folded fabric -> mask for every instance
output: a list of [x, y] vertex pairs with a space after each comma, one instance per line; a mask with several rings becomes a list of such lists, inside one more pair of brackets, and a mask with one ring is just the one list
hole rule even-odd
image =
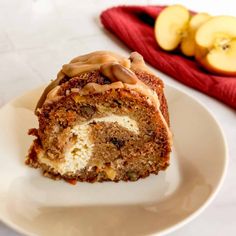
[[138, 52], [143, 55], [144, 59], [157, 69], [165, 73], [186, 85], [198, 90], [221, 101], [235, 109], [236, 109], [236, 77], [230, 77], [214, 75], [206, 71], [192, 58], [188, 58], [182, 55], [177, 52], [173, 53], [166, 52], [160, 49], [155, 40], [153, 27], [156, 18], [164, 7], [165, 6], [120, 6], [118, 7], [114, 7], [104, 11], [101, 15], [101, 21], [105, 28], [113, 33], [118, 37], [131, 49]]

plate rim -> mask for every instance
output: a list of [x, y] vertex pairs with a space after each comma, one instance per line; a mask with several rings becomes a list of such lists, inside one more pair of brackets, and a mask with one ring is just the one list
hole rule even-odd
[[[167, 228], [151, 234], [152, 235], [156, 235], [163, 236], [173, 232], [179, 229], [185, 225], [189, 223], [195, 219], [212, 203], [216, 196], [219, 192], [225, 180], [229, 163], [228, 152], [228, 147], [226, 139], [225, 134], [219, 122], [215, 116], [209, 108], [200, 100], [195, 96], [189, 92], [181, 88], [175, 86], [165, 81], [164, 86], [164, 90], [169, 87], [171, 89], [176, 90], [189, 98], [193, 101], [197, 103], [205, 110], [215, 123], [219, 130], [219, 132], [222, 138], [222, 145], [224, 149], [224, 156], [222, 170], [220, 178], [213, 191], [201, 206], [196, 210], [188, 216], [179, 222]], [[4, 105], [0, 107], [0, 112], [6, 107], [10, 104], [13, 103], [19, 99], [34, 91], [45, 88], [46, 84], [45, 82], [43, 85], [32, 88], [9, 100]], [[0, 213], [0, 221], [10, 228], [19, 233], [30, 236], [34, 234], [24, 230], [24, 229], [11, 221], [4, 219]]]
[[212, 203], [219, 192], [225, 180], [228, 168], [229, 163], [228, 152], [229, 154], [227, 140], [224, 132], [219, 122], [211, 110], [209, 110], [207, 106], [201, 101], [196, 97], [188, 92], [178, 87], [173, 86], [168, 83], [164, 83], [166, 85], [172, 89], [175, 89], [179, 91], [193, 100], [203, 107], [208, 113], [211, 117], [217, 126], [222, 137], [223, 144], [224, 150], [224, 165], [222, 169], [222, 174], [219, 181], [216, 186], [213, 192], [212, 193], [202, 205], [195, 211], [187, 217], [178, 223], [166, 229], [160, 231], [160, 232], [154, 234], [152, 235], [156, 235], [163, 236], [173, 232], [181, 228], [185, 225], [186, 225], [195, 219]]

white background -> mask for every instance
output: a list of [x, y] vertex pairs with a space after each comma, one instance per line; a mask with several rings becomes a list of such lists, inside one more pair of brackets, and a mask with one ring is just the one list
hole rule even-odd
[[[187, 0], [171, 1], [141, 0], [39, 0], [0, 0], [0, 106], [4, 105], [12, 98], [40, 85], [46, 83], [55, 76], [61, 65], [65, 63], [71, 58], [79, 54], [95, 50], [103, 49], [114, 50], [126, 54], [129, 50], [113, 36], [102, 29], [98, 17], [100, 12], [110, 6], [124, 4], [167, 4], [180, 3], [195, 11], [201, 11], [208, 12], [214, 15], [223, 15], [228, 14], [236, 16], [236, 4], [235, 0], [226, 0], [222, 1], [208, 0], [191, 1]], [[236, 116], [236, 112], [226, 106], [215, 100], [189, 88], [169, 78], [164, 81], [186, 91], [205, 104], [220, 123], [225, 133], [229, 148], [229, 167], [225, 182], [221, 190], [211, 205], [196, 219], [187, 225], [170, 235], [175, 236], [189, 235], [194, 236], [207, 236], [236, 235]], [[13, 236], [19, 235], [0, 222], [0, 235]]]

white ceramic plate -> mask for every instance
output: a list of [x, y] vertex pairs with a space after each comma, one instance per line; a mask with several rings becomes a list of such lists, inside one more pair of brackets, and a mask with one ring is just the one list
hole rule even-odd
[[171, 165], [165, 172], [161, 172], [157, 177], [153, 175], [145, 179], [128, 183], [78, 183], [75, 187], [62, 181], [53, 181], [42, 176], [39, 171], [28, 167], [24, 165], [25, 156], [33, 138], [27, 135], [27, 130], [32, 127], [37, 127], [36, 118], [33, 114], [33, 110], [42, 88], [32, 91], [1, 108], [0, 116], [0, 219], [11, 227], [20, 232], [29, 235], [55, 235], [59, 236], [70, 235], [132, 235], [163, 234], [173, 231], [197, 216], [211, 201], [220, 187], [225, 173], [227, 161], [226, 146], [221, 129], [210, 113], [198, 102], [186, 94], [170, 86], [166, 86], [166, 94], [168, 99], [172, 130], [174, 137], [174, 148], [171, 158]]

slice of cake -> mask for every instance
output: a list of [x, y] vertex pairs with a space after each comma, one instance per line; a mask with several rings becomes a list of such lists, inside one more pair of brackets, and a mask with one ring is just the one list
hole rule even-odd
[[52, 81], [44, 91], [34, 112], [38, 117], [39, 129], [30, 129], [28, 134], [36, 136], [26, 160], [26, 164], [36, 168], [41, 168], [45, 176], [57, 179], [62, 178], [72, 183], [79, 181], [93, 182], [98, 181], [134, 181], [152, 174], [156, 174], [161, 170], [165, 170], [169, 163], [169, 157], [171, 149], [171, 134], [169, 128], [168, 108], [163, 91], [163, 82], [149, 71], [145, 64], [141, 55], [135, 52], [128, 58], [123, 57], [111, 52], [99, 51], [74, 58], [69, 64], [64, 65], [58, 75], [56, 80]]

